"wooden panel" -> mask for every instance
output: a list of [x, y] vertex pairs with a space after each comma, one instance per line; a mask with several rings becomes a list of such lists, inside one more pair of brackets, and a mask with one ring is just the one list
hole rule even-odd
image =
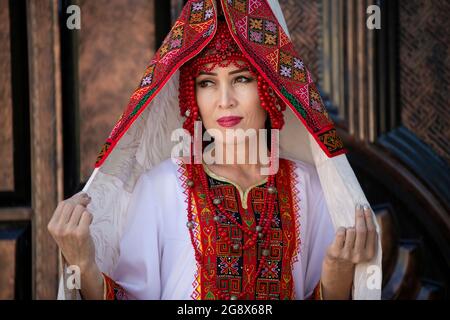
[[0, 222], [5, 221], [27, 221], [31, 220], [32, 216], [32, 212], [31, 208], [25, 208], [16, 207], [12, 208], [0, 208]]
[[2, 159], [2, 163], [0, 167], [0, 191], [14, 191], [13, 153], [13, 140], [12, 117], [12, 99], [11, 76], [11, 55], [10, 36], [9, 1], [0, 1], [0, 88], [0, 158]]
[[[396, 101], [396, 44], [395, 40], [397, 11], [395, 1], [357, 0], [322, 0], [323, 39], [322, 43], [323, 77], [322, 81], [325, 104], [340, 128], [344, 128], [357, 139], [372, 142], [376, 141], [380, 134], [394, 128], [398, 125], [397, 120], [398, 107]], [[368, 16], [365, 10], [372, 5], [378, 5], [382, 13], [382, 30], [370, 30], [366, 24]]]
[[31, 235], [29, 222], [5, 221], [1, 221], [0, 227], [0, 300], [7, 299], [31, 299]]
[[364, 140], [367, 136], [367, 108], [368, 104], [367, 85], [367, 74], [366, 70], [368, 61], [367, 48], [367, 34], [365, 8], [367, 8], [366, 4], [367, 0], [357, 0], [356, 7], [356, 30], [357, 52], [357, 62], [358, 64], [356, 68], [357, 74], [357, 79], [358, 87], [356, 104], [358, 117], [357, 116], [358, 130], [354, 133], [359, 139]]
[[[326, 8], [330, 12], [329, 17], [324, 16], [324, 24], [329, 30], [324, 36], [324, 52], [324, 64], [329, 66], [324, 71], [324, 79], [330, 81], [329, 85], [331, 104], [336, 106], [339, 112], [340, 120], [344, 120], [339, 125], [346, 128], [351, 135], [358, 139], [373, 142], [377, 137], [377, 123], [376, 104], [377, 100], [376, 93], [378, 86], [376, 75], [376, 31], [368, 29], [366, 25], [366, 11], [367, 7], [374, 4], [375, 0], [359, 0], [337, 1], [323, 0]], [[328, 41], [330, 45], [325, 46]]]
[[79, 80], [80, 158], [80, 181], [86, 181], [92, 172], [99, 149], [127, 104], [132, 93], [139, 83], [141, 77], [154, 52], [154, 28], [153, 21], [154, 1], [142, 0], [100, 0], [94, 1], [82, 0], [80, 3], [82, 15], [82, 25], [79, 34]]
[[14, 299], [15, 271], [16, 266], [15, 262], [16, 242], [15, 240], [7, 239], [0, 239], [0, 296], [0, 300], [10, 299], [8, 300]]
[[322, 0], [322, 26], [323, 32], [321, 42], [322, 79], [321, 80], [323, 97], [328, 110], [332, 115], [338, 117], [340, 121], [347, 120], [348, 111], [345, 99], [345, 91], [347, 84], [347, 75], [345, 71], [346, 63], [345, 57], [346, 51], [346, 25], [351, 18], [347, 18], [346, 6], [347, 0]]
[[60, 119], [59, 118], [61, 105], [58, 93], [61, 89], [58, 81], [60, 77], [59, 62], [59, 40], [57, 0], [50, 1], [27, 1], [28, 36], [29, 69], [31, 136], [32, 205], [34, 214], [32, 223], [33, 231], [33, 297], [37, 299], [54, 299], [56, 295], [58, 270], [57, 265], [57, 250], [56, 245], [47, 230], [47, 225], [56, 206], [58, 200], [61, 200], [61, 194], [58, 190], [57, 175], [60, 156], [57, 151], [57, 138]]
[[357, 17], [356, 2], [358, 0], [349, 0], [347, 4], [347, 14], [348, 18], [347, 22], [346, 35], [347, 40], [346, 47], [347, 54], [346, 56], [347, 74], [348, 72], [347, 81], [347, 90], [348, 92], [346, 102], [348, 111], [347, 115], [348, 127], [348, 132], [353, 136], [357, 130], [356, 125], [357, 100], [358, 82], [356, 78], [357, 72], [357, 41], [355, 41], [355, 37], [357, 26], [356, 15]]
[[399, 24], [400, 28], [399, 47], [400, 77], [400, 97], [402, 113], [401, 117], [403, 124], [425, 142], [433, 148], [436, 153], [450, 163], [450, 127], [449, 104], [450, 63], [450, 47], [448, 21], [448, 12], [450, 12], [450, 1], [435, 1], [419, 0], [413, 1], [399, 0], [400, 10]]

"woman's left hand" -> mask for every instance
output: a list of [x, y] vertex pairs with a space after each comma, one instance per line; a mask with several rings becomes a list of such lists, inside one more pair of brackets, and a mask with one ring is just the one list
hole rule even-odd
[[369, 261], [375, 256], [377, 245], [377, 234], [372, 212], [369, 206], [365, 205], [364, 206], [358, 205], [355, 211], [355, 226], [348, 228], [341, 227], [337, 230], [335, 238], [333, 242], [328, 248], [323, 262], [321, 279], [322, 285], [322, 294], [324, 299], [349, 299], [351, 296], [351, 289], [353, 281], [354, 269], [356, 264]]

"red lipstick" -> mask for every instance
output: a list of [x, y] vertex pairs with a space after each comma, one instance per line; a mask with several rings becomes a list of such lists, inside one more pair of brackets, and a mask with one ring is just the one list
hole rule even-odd
[[232, 127], [240, 123], [243, 118], [242, 117], [234, 116], [225, 116], [227, 117], [222, 117], [217, 120], [218, 124], [223, 127]]

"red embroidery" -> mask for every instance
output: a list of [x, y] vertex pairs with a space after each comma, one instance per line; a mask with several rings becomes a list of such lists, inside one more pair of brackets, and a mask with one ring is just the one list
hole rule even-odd
[[118, 284], [108, 276], [104, 273], [102, 273], [104, 280], [104, 299], [107, 300], [127, 300], [128, 298], [125, 290]]
[[[199, 181], [194, 181], [194, 195], [193, 203], [195, 207], [198, 219], [198, 229], [197, 244], [203, 255], [205, 270], [199, 270], [199, 279], [200, 290], [193, 291], [200, 294], [195, 298], [208, 299], [217, 299], [214, 290], [215, 286], [227, 291], [231, 294], [238, 295], [250, 284], [256, 272], [261, 256], [261, 239], [258, 244], [242, 252], [242, 247], [235, 248], [222, 238], [231, 239], [233, 243], [244, 243], [249, 240], [248, 235], [242, 232], [240, 228], [225, 219], [218, 224], [213, 220], [216, 213], [211, 211], [208, 207]], [[263, 268], [256, 281], [255, 291], [245, 297], [245, 299], [293, 299], [295, 296], [293, 287], [292, 262], [298, 248], [296, 215], [291, 182], [293, 167], [288, 160], [280, 159], [280, 167], [275, 179], [278, 192], [270, 234], [270, 254], [268, 258], [267, 268]], [[256, 226], [264, 206], [264, 184], [255, 187], [249, 192], [247, 204], [248, 208], [244, 209], [237, 191], [233, 185], [208, 177], [209, 186], [215, 195], [222, 197], [225, 210], [230, 214], [240, 223], [247, 224], [250, 228]], [[183, 174], [186, 169], [181, 169]]]
[[315, 287], [312, 294], [308, 297], [307, 296], [306, 300], [323, 300], [322, 294], [321, 281], [319, 281], [317, 285]]

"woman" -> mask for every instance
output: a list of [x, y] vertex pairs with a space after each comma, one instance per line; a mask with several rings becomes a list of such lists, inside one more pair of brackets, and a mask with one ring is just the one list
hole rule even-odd
[[[85, 190], [93, 199], [82, 193], [59, 204], [48, 227], [59, 246], [68, 265], [78, 265], [81, 271], [81, 294], [83, 298], [194, 299], [319, 299], [379, 298], [379, 288], [367, 288], [367, 265], [380, 265], [381, 254], [373, 215], [345, 158], [342, 147], [309, 74], [279, 22], [285, 25], [277, 2], [255, 1], [250, 2], [216, 1], [189, 1], [145, 74], [128, 107], [111, 134]], [[167, 159], [172, 146], [166, 137], [181, 123], [189, 134], [188, 157]], [[194, 138], [200, 120], [214, 141], [199, 147]], [[269, 144], [259, 129], [272, 129]], [[214, 161], [198, 161], [198, 154], [209, 155]], [[234, 133], [250, 133], [229, 138], [228, 133], [235, 128]], [[257, 161], [251, 161], [252, 147], [256, 148]], [[60, 296], [69, 293], [61, 281]], [[178, 107], [183, 118], [175, 117], [174, 106]], [[281, 158], [278, 154], [278, 133], [280, 129]], [[178, 83], [179, 101], [174, 96]], [[302, 130], [303, 124], [311, 134]], [[243, 149], [245, 157], [238, 158]]]

